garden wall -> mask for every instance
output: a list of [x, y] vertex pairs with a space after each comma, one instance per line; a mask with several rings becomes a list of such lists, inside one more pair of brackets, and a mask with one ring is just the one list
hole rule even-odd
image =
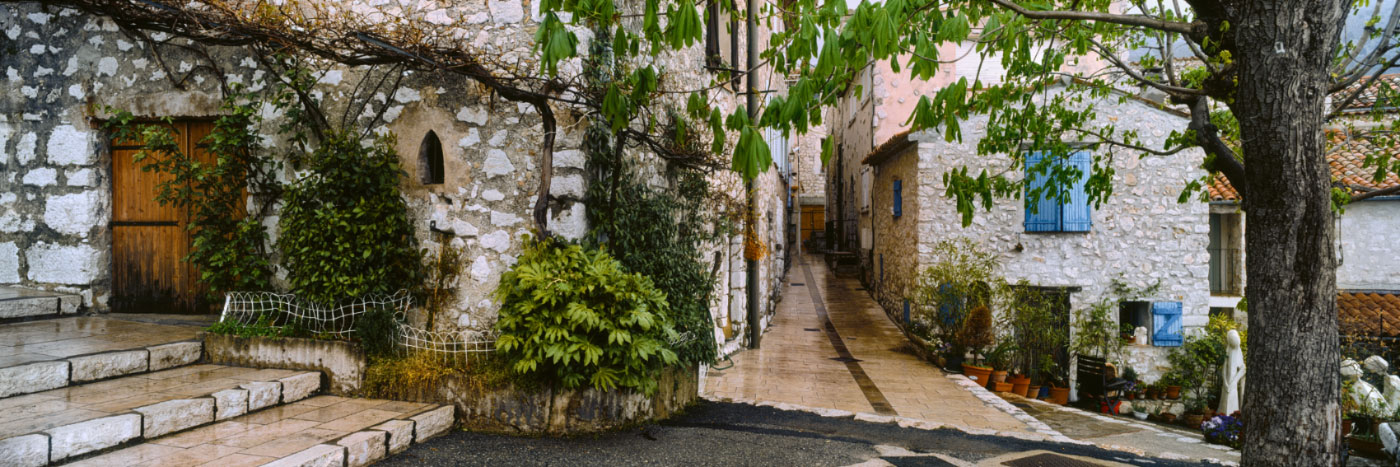
[[366, 369], [365, 353], [357, 344], [348, 341], [296, 338], [243, 337], [206, 333], [204, 344], [205, 359], [207, 363], [248, 367], [320, 371], [329, 384], [324, 386], [337, 395], [356, 395], [362, 385]]
[[603, 431], [668, 418], [696, 401], [698, 397], [698, 371], [694, 368], [667, 368], [660, 376], [656, 393], [650, 397], [634, 392], [619, 390], [602, 391], [597, 389], [559, 390], [547, 388], [529, 388], [481, 389], [467, 376], [445, 377], [435, 390], [424, 390], [406, 399], [420, 402], [452, 404], [456, 407], [457, 425], [467, 430], [531, 435], [569, 435]]

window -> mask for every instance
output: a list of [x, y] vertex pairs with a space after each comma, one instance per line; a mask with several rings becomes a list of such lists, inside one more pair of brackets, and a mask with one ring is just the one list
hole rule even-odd
[[1125, 324], [1134, 331], [1139, 327], [1149, 330], [1149, 344], [1150, 342], [1151, 332], [1154, 328], [1153, 321], [1152, 306], [1152, 302], [1140, 301], [1121, 301], [1119, 304], [1119, 324]]
[[739, 54], [738, 43], [734, 36], [739, 27], [736, 15], [733, 14], [736, 8], [734, 0], [708, 0], [706, 11], [706, 50], [707, 66], [714, 70], [730, 72], [735, 86], [739, 85], [739, 74], [737, 68], [737, 59]]
[[1238, 214], [1227, 214], [1211, 213], [1210, 218], [1209, 242], [1210, 268], [1209, 272], [1210, 290], [1213, 295], [1235, 296], [1242, 295], [1243, 290], [1241, 277], [1242, 265], [1242, 257], [1239, 245], [1239, 231], [1240, 219]]
[[418, 163], [421, 183], [427, 185], [444, 183], [445, 175], [442, 145], [439, 138], [434, 131], [430, 130], [424, 137], [420, 145]]
[[902, 180], [893, 180], [893, 198], [892, 205], [893, 217], [897, 219], [902, 216]]
[[[1089, 202], [1085, 187], [1088, 176], [1092, 169], [1092, 156], [1087, 152], [1079, 151], [1066, 158], [1051, 158], [1051, 167], [1045, 169], [1045, 173], [1032, 173], [1034, 168], [1050, 155], [1042, 152], [1032, 152], [1026, 155], [1025, 169], [1027, 202], [1024, 226], [1026, 232], [1088, 232], [1092, 226], [1092, 207]], [[1063, 165], [1072, 166], [1080, 170], [1080, 177], [1068, 189], [1069, 195], [1066, 203], [1060, 204], [1057, 196], [1051, 196], [1047, 185], [1055, 171]], [[1031, 192], [1038, 190], [1039, 199], [1033, 207], [1029, 202]]]

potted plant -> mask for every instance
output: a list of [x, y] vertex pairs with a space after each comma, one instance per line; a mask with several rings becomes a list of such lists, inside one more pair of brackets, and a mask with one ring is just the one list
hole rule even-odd
[[1132, 367], [1128, 365], [1122, 373], [1121, 378], [1129, 383], [1121, 390], [1126, 400], [1134, 400], [1139, 387], [1137, 371]]
[[1159, 399], [1159, 391], [1160, 383], [1155, 382], [1147, 385], [1145, 391], [1146, 399], [1155, 400]]
[[1042, 371], [1042, 379], [1049, 387], [1046, 400], [1060, 405], [1068, 405], [1069, 401], [1069, 387], [1065, 383], [1065, 379], [1059, 371], [1059, 365], [1052, 360], [1046, 362], [1045, 368]]
[[1134, 411], [1133, 416], [1139, 420], [1146, 420], [1149, 414], [1148, 409], [1146, 404], [1142, 402], [1135, 402], [1132, 406]]
[[1130, 344], [1134, 342], [1135, 338], [1135, 328], [1129, 323], [1120, 323], [1119, 328], [1120, 337], [1124, 342], [1126, 344]]
[[976, 364], [982, 357], [981, 351], [991, 345], [994, 338], [992, 330], [992, 317], [990, 309], [985, 305], [980, 304], [970, 310], [958, 335], [959, 343], [963, 346], [972, 350], [974, 357], [974, 364], [962, 363], [963, 373], [980, 385], [987, 386], [993, 368]]
[[1013, 344], [1009, 341], [1001, 341], [993, 349], [986, 354], [984, 363], [993, 368], [990, 380], [994, 383], [1006, 382], [1010, 365], [1011, 352]]
[[1007, 381], [1013, 384], [1011, 392], [1019, 395], [1026, 396], [1030, 385], [1030, 378], [1022, 374], [1016, 374], [1008, 377]]

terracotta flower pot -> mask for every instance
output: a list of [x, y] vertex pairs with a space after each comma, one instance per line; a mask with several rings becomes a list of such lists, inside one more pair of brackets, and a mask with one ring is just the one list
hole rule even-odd
[[1183, 422], [1187, 428], [1199, 430], [1204, 419], [1204, 414], [1198, 413], [1189, 413], [1184, 415]]
[[1030, 377], [1023, 375], [1017, 374], [1008, 376], [1007, 381], [1017, 384], [1028, 385], [1030, 381]]
[[1008, 375], [1008, 371], [998, 370], [994, 370], [991, 374], [991, 381], [995, 383], [1005, 382]]
[[1146, 399], [1154, 400], [1158, 399], [1158, 391], [1155, 389], [1148, 389], [1146, 392]]
[[1032, 399], [1036, 399], [1039, 397], [1041, 386], [1035, 385], [1028, 385], [1025, 393], [1025, 397]]
[[991, 368], [974, 366], [965, 364], [962, 365], [963, 374], [981, 386], [986, 386], [989, 381], [992, 370]]
[[1011, 392], [1013, 388], [1013, 384], [1006, 382], [993, 382], [994, 391], [999, 392]]
[[1168, 386], [1166, 390], [1166, 398], [1168, 399], [1175, 400], [1180, 398], [1180, 393], [1182, 388], [1179, 386]]
[[1172, 423], [1176, 419], [1176, 415], [1168, 412], [1161, 415], [1161, 420], [1167, 423]]
[[1019, 395], [1025, 396], [1029, 387], [1029, 380], [1027, 379], [1022, 381], [1013, 381], [1009, 382], [1013, 385], [1011, 392]]
[[1061, 405], [1068, 405], [1069, 401], [1069, 388], [1051, 387], [1049, 393], [1048, 401]]

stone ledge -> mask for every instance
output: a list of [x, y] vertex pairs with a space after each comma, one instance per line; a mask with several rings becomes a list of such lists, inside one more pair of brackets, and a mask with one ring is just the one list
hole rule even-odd
[[148, 368], [149, 353], [146, 349], [109, 352], [68, 358], [71, 365], [71, 370], [70, 382], [74, 383], [94, 381], [113, 377], [145, 372]]
[[157, 371], [186, 365], [194, 363], [200, 359], [203, 347], [202, 342], [196, 341], [178, 342], [152, 346], [146, 348], [149, 353], [149, 371]]
[[125, 442], [141, 437], [142, 431], [142, 415], [134, 413], [100, 418], [54, 428], [45, 431], [49, 436], [50, 440], [48, 457], [50, 462], [57, 462], [71, 457], [89, 453], [116, 446]]
[[43, 434], [31, 434], [0, 440], [0, 465], [20, 467], [34, 467], [47, 465], [49, 457], [49, 437]]
[[0, 368], [0, 398], [36, 392], [63, 387], [69, 384], [69, 375], [70, 363], [65, 360], [39, 362], [3, 368]]
[[444, 433], [453, 425], [454, 419], [454, 407], [450, 405], [445, 405], [411, 417], [414, 422], [414, 442], [421, 442], [434, 436]]
[[373, 463], [386, 457], [387, 451], [388, 433], [383, 431], [361, 431], [345, 436], [335, 443], [346, 448], [345, 463], [346, 467], [362, 467]]
[[399, 453], [406, 449], [413, 443], [414, 422], [409, 420], [391, 420], [372, 427], [372, 429], [384, 431], [388, 437], [387, 443], [389, 452], [391, 454]]
[[211, 395], [215, 402], [215, 420], [223, 420], [243, 415], [249, 412], [249, 389], [228, 389], [216, 392]]
[[241, 384], [239, 387], [248, 391], [248, 411], [250, 412], [277, 405], [281, 399], [282, 385], [280, 382], [250, 382]]
[[321, 374], [318, 372], [307, 372], [279, 379], [282, 389], [282, 403], [288, 403], [297, 401], [307, 397], [321, 388]]
[[320, 444], [283, 458], [263, 465], [263, 467], [318, 467], [341, 466], [345, 465], [346, 455], [346, 447], [336, 445]]
[[204, 398], [171, 400], [132, 409], [143, 416], [142, 429], [141, 433], [144, 438], [154, 438], [167, 434], [214, 422], [215, 410], [215, 398]]
[[[207, 363], [248, 367], [316, 371], [324, 374], [328, 381], [326, 389], [335, 395], [350, 396], [357, 394], [362, 383], [367, 364], [363, 350], [355, 343], [343, 341], [296, 338], [241, 337], [216, 334], [205, 334], [203, 348]], [[284, 386], [283, 391], [295, 396], [296, 392]]]

